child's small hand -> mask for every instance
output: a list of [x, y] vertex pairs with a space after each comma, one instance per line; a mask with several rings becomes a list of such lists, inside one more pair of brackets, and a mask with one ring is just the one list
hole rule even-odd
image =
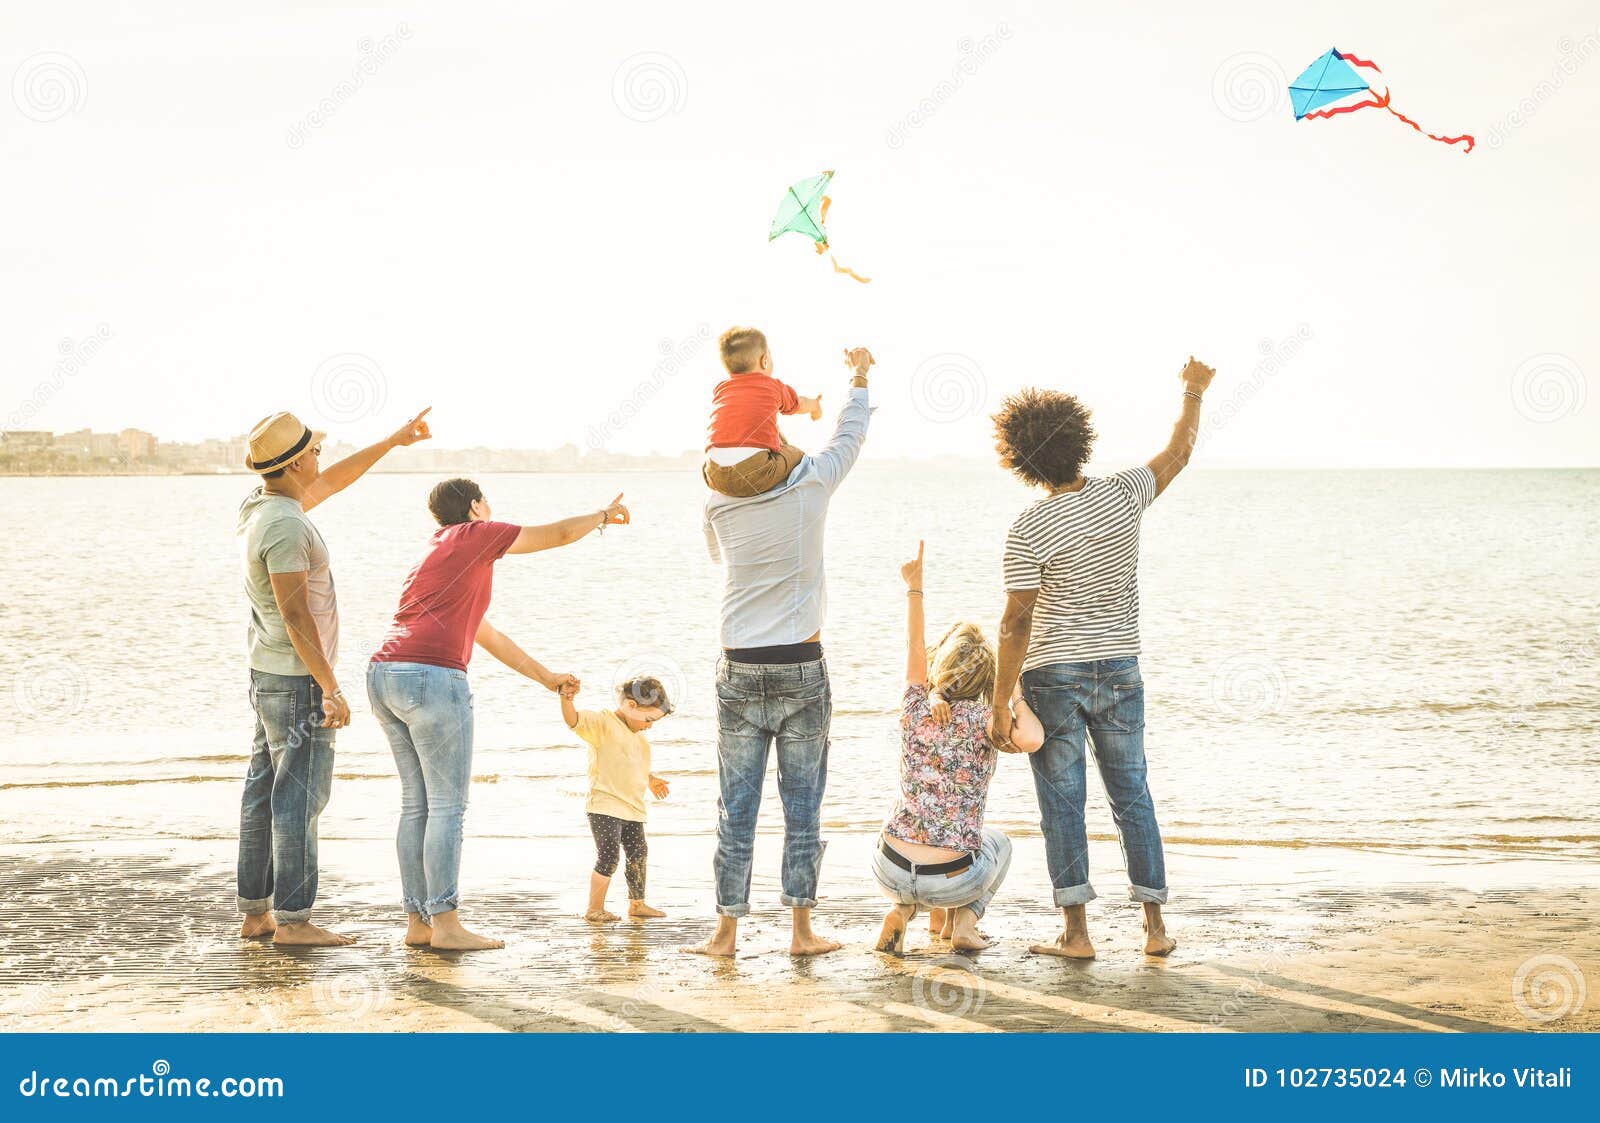
[[932, 717], [939, 725], [949, 725], [952, 720], [952, 714], [949, 702], [937, 692], [931, 693], [929, 697]]
[[816, 421], [821, 419], [822, 415], [821, 395], [820, 394], [810, 400], [809, 416], [811, 420]]
[[657, 776], [651, 776], [649, 780], [649, 789], [657, 800], [665, 800], [669, 793], [669, 785], [665, 780]]
[[567, 680], [557, 684], [556, 690], [563, 699], [572, 699], [577, 695], [581, 688], [580, 682], [574, 676], [565, 676]]

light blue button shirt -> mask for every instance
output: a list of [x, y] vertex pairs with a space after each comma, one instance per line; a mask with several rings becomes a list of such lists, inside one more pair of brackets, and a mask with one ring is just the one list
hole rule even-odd
[[854, 465], [866, 436], [870, 414], [867, 389], [852, 388], [827, 445], [818, 453], [806, 456], [782, 486], [757, 496], [736, 499], [713, 492], [705, 503], [704, 531], [712, 560], [725, 566], [726, 575], [721, 610], [720, 643], [727, 649], [801, 643], [820, 631], [826, 614], [824, 539], [826, 515], [832, 495]]

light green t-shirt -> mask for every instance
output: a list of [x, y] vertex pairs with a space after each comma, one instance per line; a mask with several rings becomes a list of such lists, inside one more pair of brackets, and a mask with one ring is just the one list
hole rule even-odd
[[269, 574], [306, 572], [309, 604], [327, 661], [333, 666], [337, 656], [338, 626], [335, 591], [325, 542], [297, 500], [257, 489], [246, 498], [239, 511], [236, 536], [241, 551], [246, 592], [251, 606], [247, 643], [251, 668], [288, 677], [310, 673], [294, 650], [271, 587]]

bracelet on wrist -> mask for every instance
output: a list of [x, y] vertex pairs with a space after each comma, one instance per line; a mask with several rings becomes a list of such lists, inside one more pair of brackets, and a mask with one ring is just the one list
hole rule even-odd
[[1198, 402], [1203, 401], [1203, 397], [1202, 394], [1186, 388], [1183, 393], [1186, 398], [1192, 398]]
[[915, 595], [919, 596], [923, 595], [923, 590], [919, 589], [907, 589], [907, 595]]

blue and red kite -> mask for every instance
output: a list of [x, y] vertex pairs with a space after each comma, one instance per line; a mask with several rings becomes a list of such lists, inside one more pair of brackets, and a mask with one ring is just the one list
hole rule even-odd
[[[1430, 139], [1448, 144], [1464, 143], [1464, 152], [1470, 152], [1476, 141], [1471, 135], [1443, 136], [1427, 133], [1414, 121], [1400, 113], [1391, 106], [1389, 89], [1385, 87], [1381, 95], [1374, 93], [1371, 84], [1355, 71], [1359, 67], [1382, 73], [1375, 63], [1331, 48], [1318, 58], [1292, 82], [1289, 88], [1292, 106], [1296, 120], [1307, 118], [1327, 118], [1365, 108], [1382, 108]], [[1374, 94], [1370, 98], [1332, 108], [1323, 108], [1353, 95], [1362, 93]]]

